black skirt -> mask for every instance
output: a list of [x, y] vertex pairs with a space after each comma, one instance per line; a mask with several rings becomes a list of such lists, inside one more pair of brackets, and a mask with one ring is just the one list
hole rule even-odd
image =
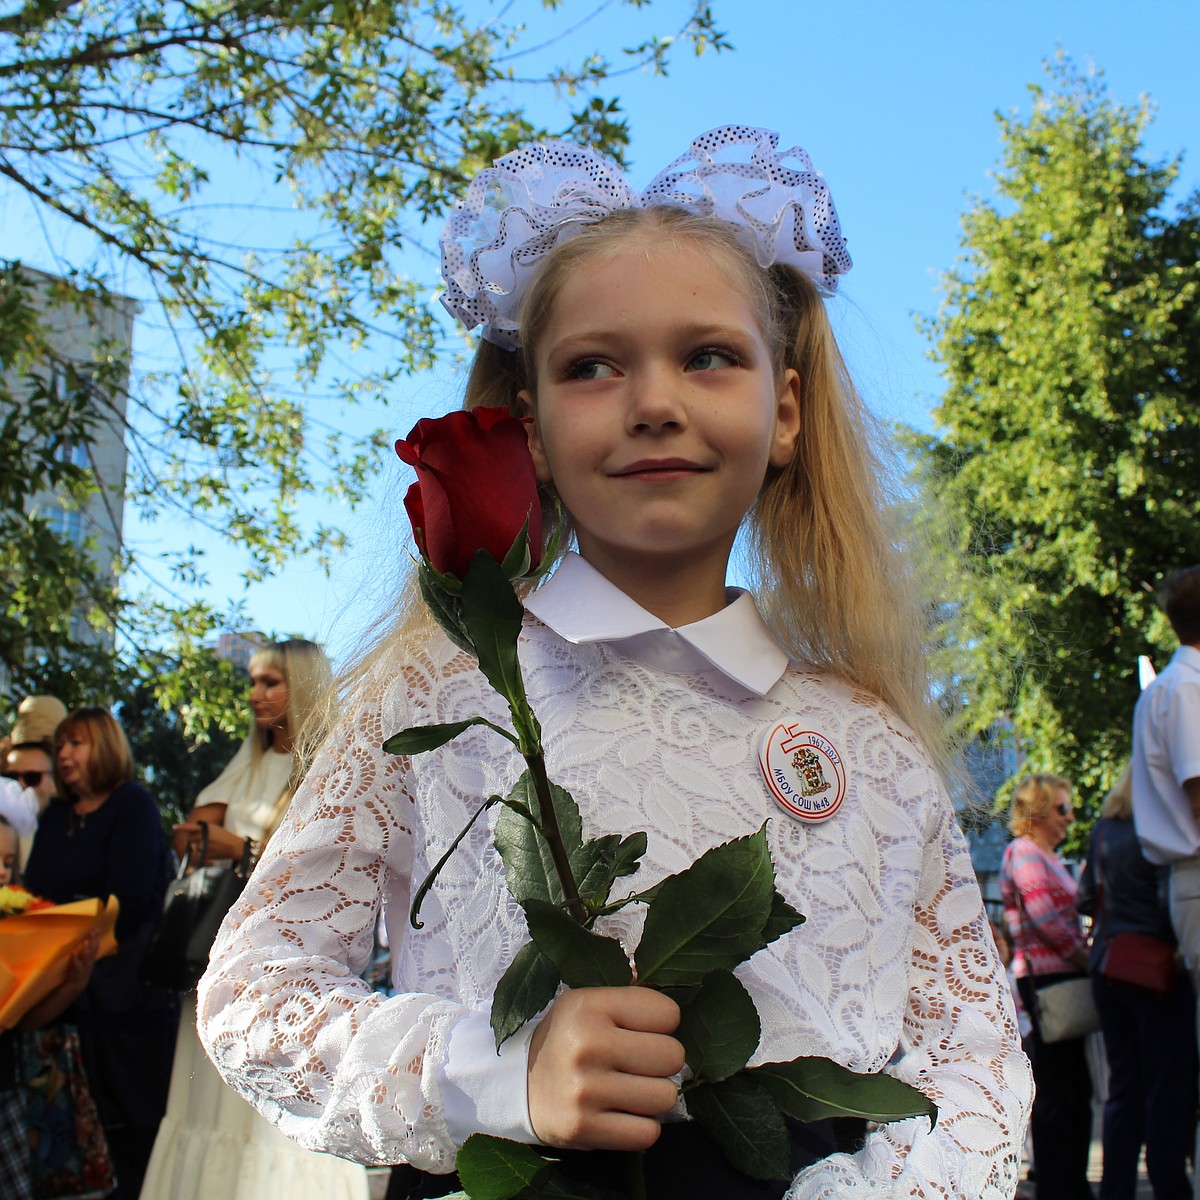
[[[642, 1157], [648, 1200], [781, 1200], [797, 1172], [835, 1152], [852, 1152], [860, 1146], [865, 1135], [865, 1122], [850, 1117], [807, 1124], [787, 1119], [790, 1141], [789, 1179], [770, 1182], [755, 1180], [735, 1170], [708, 1136], [693, 1121], [665, 1124], [658, 1140]], [[557, 1159], [556, 1168], [568, 1178], [628, 1196], [627, 1176], [629, 1156], [608, 1151], [541, 1151]], [[404, 1165], [394, 1168], [385, 1200], [434, 1200], [462, 1189], [457, 1175], [430, 1175]]]

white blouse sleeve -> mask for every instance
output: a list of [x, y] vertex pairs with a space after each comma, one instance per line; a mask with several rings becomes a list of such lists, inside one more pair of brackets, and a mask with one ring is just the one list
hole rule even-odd
[[[439, 1174], [452, 1170], [456, 1148], [445, 1118], [441, 1091], [452, 1025], [470, 1011], [457, 1003], [421, 993], [388, 997], [370, 990], [359, 975], [369, 960], [381, 895], [406, 906], [411, 881], [414, 808], [405, 784], [407, 761], [380, 750], [385, 735], [379, 706], [360, 709], [328, 740], [217, 939], [197, 997], [200, 1040], [226, 1081], [295, 1142], [366, 1163], [408, 1162]], [[388, 713], [389, 734], [402, 726]]]
[[935, 809], [935, 827], [926, 844], [918, 895], [903, 1033], [889, 1073], [919, 1088], [937, 1104], [940, 1113], [932, 1131], [924, 1118], [875, 1127], [858, 1153], [833, 1155], [796, 1176], [786, 1200], [826, 1200], [832, 1198], [1007, 1200], [1014, 1194], [1032, 1098], [1032, 1078], [1028, 1060], [1022, 1051], [1011, 994], [987, 923], [968, 850], [945, 795]]

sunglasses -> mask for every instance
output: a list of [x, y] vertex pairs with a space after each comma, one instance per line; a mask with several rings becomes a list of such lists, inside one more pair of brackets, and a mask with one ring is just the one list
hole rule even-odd
[[1072, 811], [1073, 806], [1067, 802], [1061, 802], [1054, 807], [1057, 814], [1064, 817], [1070, 814]]
[[43, 779], [50, 772], [42, 771], [4, 771], [3, 777], [18, 781], [26, 788], [36, 789], [41, 783]]

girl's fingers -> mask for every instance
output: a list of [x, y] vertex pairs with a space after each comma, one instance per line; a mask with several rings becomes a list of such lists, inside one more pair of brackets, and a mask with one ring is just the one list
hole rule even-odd
[[624, 1151], [637, 1151], [647, 1149], [657, 1141], [662, 1127], [656, 1119], [615, 1112], [600, 1115], [595, 1120], [587, 1148]]
[[642, 1076], [614, 1075], [607, 1081], [608, 1085], [597, 1088], [597, 1110], [615, 1115], [625, 1114], [649, 1118], [657, 1118], [672, 1110], [678, 1098], [678, 1088], [674, 1082], [668, 1079], [649, 1078]]
[[621, 1031], [614, 1040], [609, 1064], [612, 1069], [627, 1075], [651, 1077], [665, 1079], [683, 1070], [685, 1053], [681, 1043], [672, 1036]]

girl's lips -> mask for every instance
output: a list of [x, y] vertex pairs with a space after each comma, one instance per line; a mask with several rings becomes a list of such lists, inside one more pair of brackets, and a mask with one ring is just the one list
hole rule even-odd
[[633, 477], [642, 478], [659, 476], [664, 477], [675, 477], [706, 472], [710, 469], [692, 461], [678, 458], [640, 460], [611, 472], [613, 478], [624, 478]]

